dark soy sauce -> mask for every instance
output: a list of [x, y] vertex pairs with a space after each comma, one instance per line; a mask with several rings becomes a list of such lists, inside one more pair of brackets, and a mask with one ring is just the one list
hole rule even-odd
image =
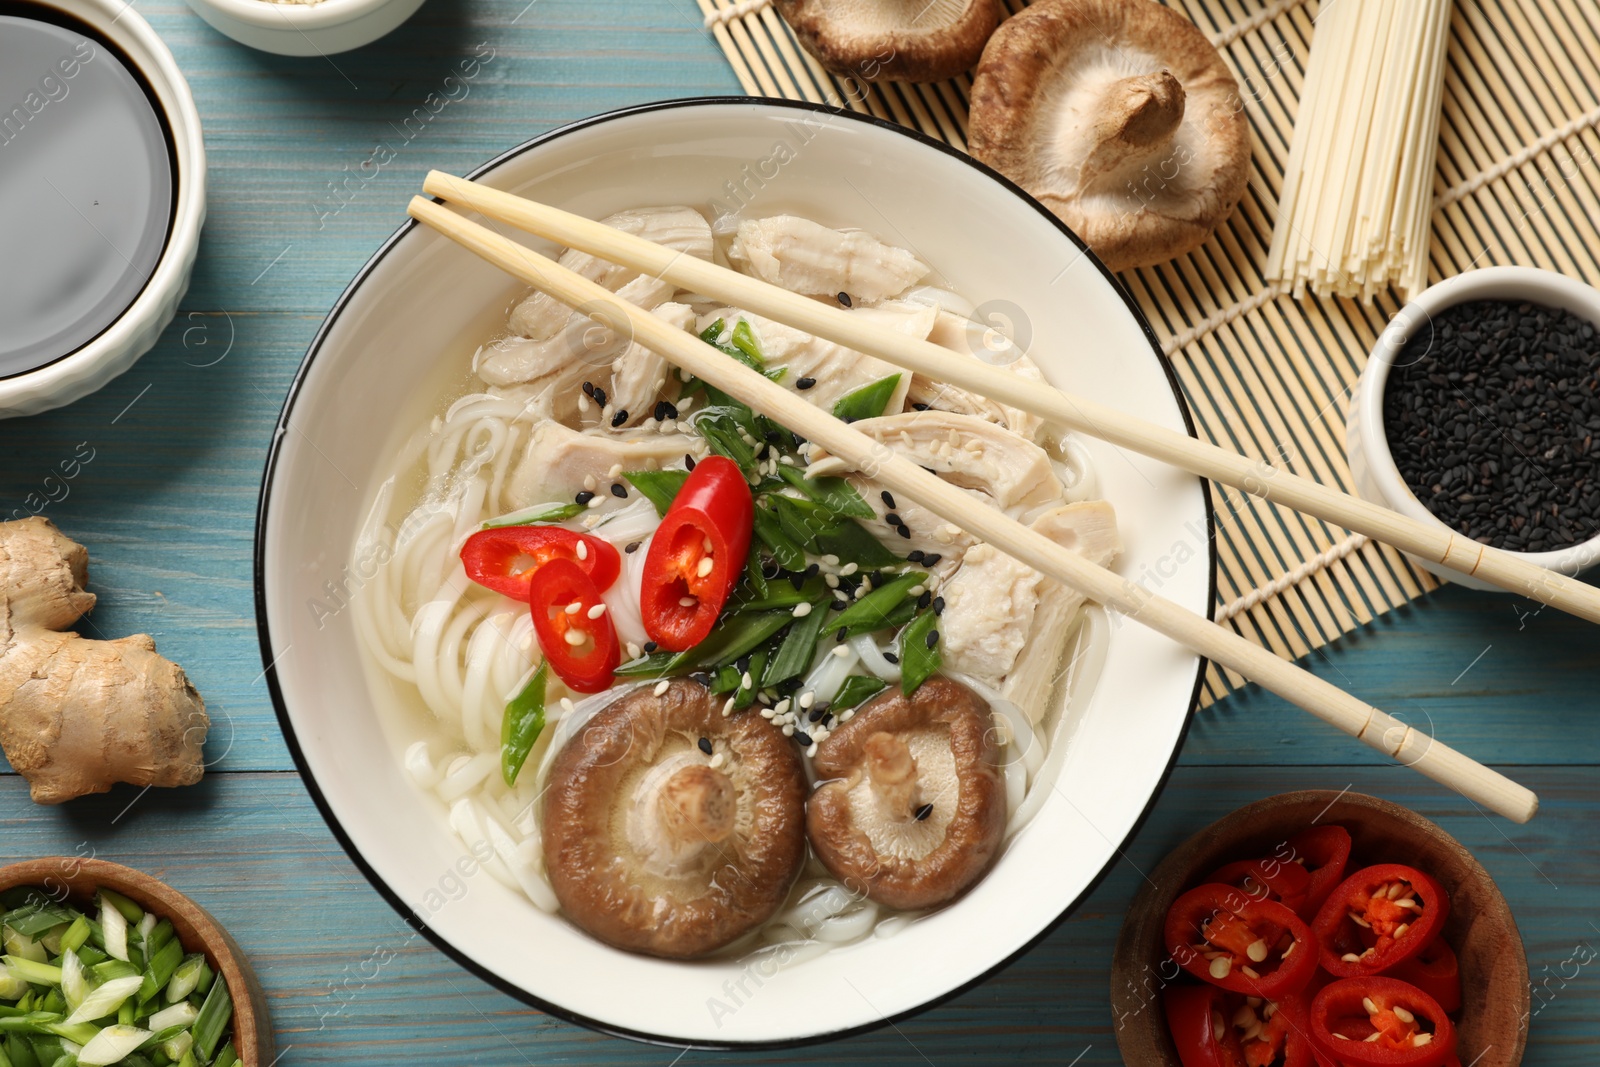
[[152, 275], [164, 248], [173, 212], [175, 179], [168, 136], [150, 93], [130, 61], [86, 25], [43, 5], [0, 2], [0, 378], [21, 374], [69, 355], [105, 331], [137, 297]]

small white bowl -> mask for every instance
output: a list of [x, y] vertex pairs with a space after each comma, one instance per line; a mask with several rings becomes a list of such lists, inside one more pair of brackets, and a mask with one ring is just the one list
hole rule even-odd
[[421, 6], [422, 0], [325, 0], [310, 4], [264, 0], [187, 0], [191, 8], [209, 25], [234, 40], [258, 50], [289, 56], [327, 55], [355, 49], [383, 37], [406, 21]]
[[[1554, 272], [1519, 266], [1474, 269], [1427, 288], [1401, 309], [1380, 336], [1357, 383], [1347, 417], [1347, 449], [1357, 492], [1365, 499], [1452, 533], [1408, 488], [1392, 456], [1383, 421], [1383, 401], [1388, 374], [1407, 341], [1429, 329], [1433, 315], [1453, 305], [1474, 300], [1525, 301], [1570, 312], [1600, 328], [1600, 291], [1582, 282]], [[1600, 560], [1600, 536], [1585, 542], [1554, 551], [1508, 553], [1540, 566], [1574, 577]], [[1431, 561], [1408, 555], [1413, 563], [1441, 578], [1475, 590], [1505, 591], [1447, 568]]]
[[189, 283], [206, 209], [206, 162], [199, 115], [185, 79], [168, 48], [145, 20], [123, 0], [40, 0], [42, 6], [54, 8], [88, 24], [123, 53], [119, 58], [142, 75], [158, 102], [161, 122], [170, 130], [175, 199], [166, 242], [153, 272], [138, 296], [109, 327], [70, 355], [33, 370], [0, 379], [0, 418], [30, 415], [62, 406], [96, 391], [129, 368], [150, 349], [173, 318]]

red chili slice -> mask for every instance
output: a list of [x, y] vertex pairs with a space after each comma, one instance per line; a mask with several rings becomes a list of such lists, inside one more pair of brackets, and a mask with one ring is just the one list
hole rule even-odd
[[1461, 981], [1457, 956], [1442, 934], [1413, 958], [1401, 962], [1387, 973], [1388, 976], [1415, 986], [1437, 1001], [1446, 1013], [1458, 1011], [1462, 1001]]
[[611, 686], [620, 657], [617, 633], [594, 582], [575, 561], [556, 557], [538, 568], [532, 575], [529, 589], [531, 614], [538, 640], [547, 662], [566, 685], [577, 692], [596, 693]]
[[529, 601], [529, 585], [535, 571], [553, 559], [568, 559], [581, 567], [598, 589], [607, 589], [620, 574], [621, 562], [617, 550], [607, 541], [559, 527], [546, 526], [497, 527], [477, 532], [467, 539], [460, 554], [467, 574], [474, 582], [522, 602]]
[[1167, 1022], [1184, 1067], [1314, 1067], [1315, 1057], [1309, 1038], [1307, 1003], [1296, 994], [1274, 1001], [1232, 993], [1214, 986], [1169, 986], [1163, 994]]
[[1314, 934], [1307, 924], [1280, 902], [1252, 900], [1234, 887], [1206, 883], [1180, 896], [1166, 915], [1163, 942], [1174, 961], [1201, 980], [1234, 992], [1271, 999], [1303, 989], [1315, 972], [1318, 953]]
[[684, 651], [707, 637], [744, 568], [752, 534], [754, 506], [750, 488], [737, 464], [723, 456], [710, 456], [698, 463], [683, 485], [652, 538], [642, 578], [641, 605], [644, 626], [651, 639], [667, 651]]
[[1206, 882], [1234, 886], [1254, 900], [1275, 900], [1301, 914], [1310, 883], [1310, 875], [1298, 864], [1270, 857], [1260, 859], [1236, 861], [1228, 864], [1213, 873]]
[[1339, 978], [1352, 978], [1383, 973], [1422, 952], [1438, 935], [1449, 912], [1449, 899], [1441, 885], [1427, 873], [1402, 864], [1381, 864], [1361, 869], [1336, 886], [1312, 924], [1321, 947], [1321, 966]]
[[1310, 1008], [1311, 1038], [1322, 1053], [1339, 1063], [1361, 1067], [1440, 1067], [1453, 1059], [1457, 1035], [1445, 1011], [1434, 999], [1412, 985], [1389, 978], [1371, 977], [1335, 981], [1316, 996]]
[[1302, 858], [1308, 871], [1309, 881], [1306, 899], [1296, 910], [1304, 918], [1311, 921], [1328, 897], [1345, 876], [1352, 845], [1351, 835], [1344, 827], [1330, 824], [1313, 828], [1290, 839], [1288, 845], [1292, 853], [1291, 859]]

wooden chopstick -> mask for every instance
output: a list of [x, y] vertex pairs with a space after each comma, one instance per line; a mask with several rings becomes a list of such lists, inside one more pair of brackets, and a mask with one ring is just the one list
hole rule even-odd
[[1600, 622], [1600, 588], [1290, 472], [1267, 461], [1240, 455], [1077, 395], [1070, 394], [854, 316], [845, 311], [571, 213], [433, 170], [424, 181], [425, 191], [537, 235], [676, 284], [946, 383], [955, 385], [1055, 423], [1324, 520], [1454, 570], [1594, 622]]
[[1228, 630], [1097, 565], [992, 508], [974, 507], [972, 496], [694, 337], [557, 263], [430, 200], [414, 196], [408, 214], [514, 276], [669, 359], [674, 364], [793, 430], [900, 495], [1089, 597], [1250, 678], [1370, 746], [1516, 822], [1525, 822], [1537, 812], [1538, 798], [1530, 790]]

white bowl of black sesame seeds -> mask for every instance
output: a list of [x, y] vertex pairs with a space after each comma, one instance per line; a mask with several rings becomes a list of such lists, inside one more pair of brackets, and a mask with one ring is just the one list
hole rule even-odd
[[[1600, 291], [1564, 275], [1528, 267], [1494, 267], [1467, 272], [1426, 289], [1400, 311], [1379, 338], [1357, 384], [1347, 420], [1347, 445], [1357, 490], [1361, 497], [1569, 575], [1577, 575], [1600, 559]], [[1414, 556], [1411, 561], [1442, 578], [1476, 589], [1496, 588]]]

